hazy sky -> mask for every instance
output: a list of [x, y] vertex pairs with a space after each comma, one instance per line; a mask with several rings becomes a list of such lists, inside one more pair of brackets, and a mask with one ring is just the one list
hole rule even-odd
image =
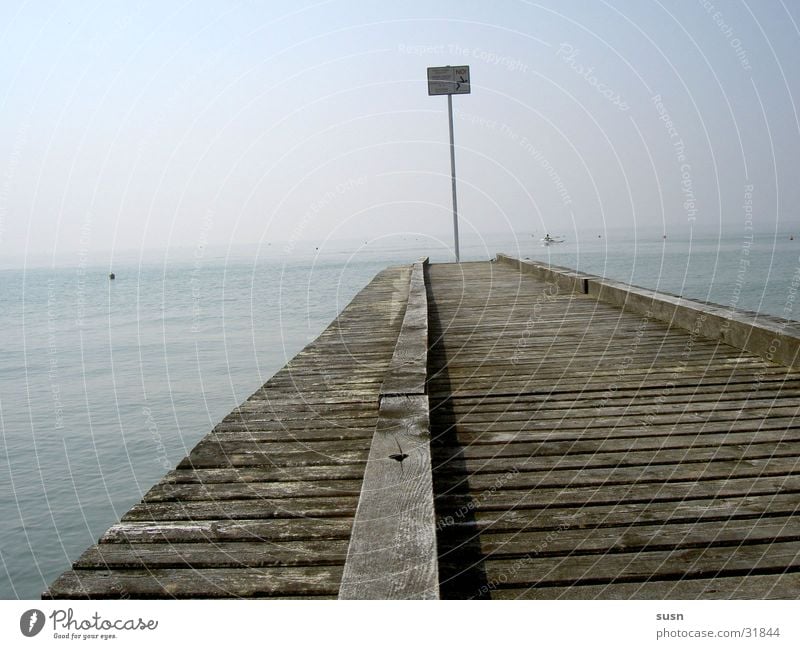
[[800, 230], [800, 125], [796, 103], [800, 81], [800, 2], [762, 1], [554, 1], [296, 2], [3, 1], [0, 5], [0, 247], [2, 257], [70, 251], [129, 250], [332, 237], [369, 238], [408, 232], [447, 237], [451, 224], [446, 98], [427, 96], [427, 66], [470, 65], [473, 94], [454, 98], [461, 227], [467, 232], [550, 231], [568, 235], [614, 227], [664, 227], [678, 235], [693, 226], [737, 235], [751, 222], [758, 232]]

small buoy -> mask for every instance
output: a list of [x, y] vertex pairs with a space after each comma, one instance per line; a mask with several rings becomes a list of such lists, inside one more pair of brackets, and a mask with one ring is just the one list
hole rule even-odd
[[793, 234], [792, 236], [791, 234], [789, 239], [791, 240], [794, 240]]
[[115, 280], [115, 272], [114, 274], [113, 272], [109, 274], [109, 279], [111, 280]]
[[665, 239], [667, 239], [667, 235], [665, 233], [662, 238]]

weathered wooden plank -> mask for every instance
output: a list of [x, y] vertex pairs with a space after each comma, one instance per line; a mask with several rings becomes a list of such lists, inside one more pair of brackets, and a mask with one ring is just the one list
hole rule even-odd
[[727, 547], [713, 547], [664, 551], [617, 553], [555, 557], [537, 557], [533, 551], [526, 556], [509, 560], [486, 560], [483, 565], [489, 584], [556, 586], [577, 585], [583, 583], [642, 581], [654, 578], [684, 579], [688, 575], [709, 578], [726, 576], [756, 574], [775, 570], [796, 572], [800, 565], [800, 542], [770, 542]]
[[[483, 374], [476, 373], [465, 376], [448, 375], [444, 389], [439, 383], [438, 377], [431, 377], [431, 390], [437, 397], [446, 396], [463, 397], [478, 394], [500, 394], [558, 390], [565, 391], [573, 391], [578, 380], [586, 389], [599, 390], [608, 390], [610, 385], [615, 388], [638, 389], [649, 388], [667, 392], [671, 385], [692, 385], [696, 382], [712, 379], [715, 383], [726, 382], [734, 373], [724, 369], [700, 367], [687, 369], [663, 368], [651, 369], [644, 371], [627, 371], [621, 376], [610, 373], [605, 375], [601, 372], [587, 371], [583, 377], [561, 366], [557, 372], [534, 371], [524, 374], [513, 373], [509, 370], [500, 368], [495, 372]], [[755, 377], [761, 370], [754, 367], [748, 380], [755, 382]]]
[[348, 540], [305, 541], [186, 543], [154, 543], [134, 544], [106, 543], [93, 546], [85, 551], [72, 567], [77, 570], [98, 569], [126, 570], [131, 569], [190, 568], [198, 570], [209, 568], [255, 568], [289, 566], [344, 565]]
[[792, 457], [767, 460], [722, 460], [718, 462], [703, 462], [672, 465], [655, 465], [631, 467], [568, 469], [537, 472], [515, 471], [512, 467], [505, 471], [500, 466], [495, 473], [485, 472], [462, 475], [445, 472], [440, 479], [442, 486], [451, 489], [463, 483], [476, 492], [493, 489], [501, 483], [504, 490], [527, 490], [549, 488], [568, 488], [573, 489], [596, 486], [601, 487], [648, 484], [653, 485], [666, 485], [678, 482], [698, 482], [725, 479], [751, 479], [774, 477], [785, 479], [791, 477], [800, 477], [800, 458]]
[[653, 600], [660, 599], [680, 600], [703, 599], [748, 599], [752, 600], [769, 599], [780, 599], [795, 600], [800, 589], [800, 573], [736, 576], [705, 579], [683, 578], [679, 580], [650, 580], [642, 582], [593, 585], [581, 585], [565, 587], [497, 588], [490, 590], [491, 599], [577, 600], [608, 599], [618, 600], [639, 599]]
[[366, 431], [372, 432], [376, 419], [375, 415], [371, 413], [369, 417], [365, 417], [358, 419], [327, 419], [323, 417], [315, 421], [289, 422], [281, 422], [274, 419], [245, 422], [234, 422], [220, 423], [213, 429], [212, 433], [242, 432], [257, 435], [274, 435], [277, 440], [283, 437], [287, 439], [310, 440], [317, 438], [324, 439], [328, 436], [332, 437], [354, 433], [360, 436]]
[[597, 528], [648, 525], [654, 524], [661, 525], [744, 519], [750, 519], [751, 524], [762, 521], [768, 522], [772, 517], [800, 514], [800, 499], [796, 493], [779, 494], [769, 493], [765, 495], [749, 495], [649, 502], [623, 502], [597, 505], [555, 506], [539, 509], [528, 509], [476, 510], [472, 512], [460, 508], [449, 513], [441, 512], [436, 527], [442, 533], [453, 527], [465, 527], [471, 529], [466, 533], [532, 530], [593, 529]]
[[221, 541], [259, 541], [282, 540], [331, 539], [348, 539], [353, 521], [348, 518], [304, 518], [286, 519], [254, 520], [220, 519], [204, 520], [129, 522], [114, 524], [100, 537], [100, 543], [155, 543], [174, 542], [205, 543]]
[[270, 453], [246, 453], [222, 455], [216, 455], [212, 453], [199, 453], [183, 460], [177, 466], [178, 470], [205, 469], [244, 468], [250, 469], [259, 468], [265, 471], [271, 471], [275, 481], [294, 481], [319, 478], [324, 479], [332, 478], [341, 479], [359, 479], [363, 474], [363, 462], [344, 462], [338, 464], [322, 458], [315, 462], [303, 461], [293, 461], [289, 458], [276, 458], [274, 462]]
[[370, 426], [343, 428], [345, 427], [332, 427], [325, 429], [306, 429], [261, 430], [257, 427], [230, 426], [235, 430], [228, 430], [226, 426], [219, 425], [205, 438], [211, 441], [237, 441], [282, 442], [298, 442], [302, 443], [322, 441], [339, 441], [370, 440], [373, 432], [375, 422], [373, 421]]
[[700, 371], [693, 374], [659, 373], [632, 375], [626, 374], [622, 377], [592, 375], [585, 377], [570, 377], [569, 372], [550, 376], [533, 372], [526, 378], [510, 378], [501, 374], [493, 375], [492, 381], [451, 381], [449, 377], [445, 380], [433, 375], [429, 380], [429, 395], [436, 400], [449, 397], [462, 398], [473, 398], [502, 397], [512, 394], [573, 393], [577, 383], [584, 392], [608, 392], [611, 385], [623, 390], [653, 390], [667, 392], [668, 386], [716, 389], [720, 386], [741, 383], [758, 384], [757, 377], [764, 376], [763, 382], [783, 383], [784, 376], [781, 371], [766, 369], [755, 372], [737, 373], [726, 371]]
[[[743, 370], [769, 367], [766, 361], [739, 354], [732, 355], [713, 348], [707, 348], [700, 351], [694, 350], [690, 358], [683, 357], [681, 347], [658, 345], [658, 355], [653, 355], [653, 348], [648, 355], [641, 347], [634, 351], [627, 351], [624, 339], [606, 341], [602, 346], [590, 347], [576, 343], [569, 346], [566, 338], [563, 346], [555, 343], [537, 349], [526, 344], [523, 349], [501, 340], [488, 341], [482, 345], [472, 342], [476, 337], [486, 333], [476, 331], [460, 345], [439, 346], [431, 355], [434, 360], [446, 359], [448, 363], [448, 372], [454, 376], [473, 373], [477, 368], [480, 374], [491, 374], [504, 371], [514, 374], [532, 373], [540, 369], [549, 373], [555, 373], [562, 369], [595, 368], [602, 374], [610, 374], [622, 370], [633, 373], [663, 372], [667, 371], [680, 372], [701, 367], [720, 370]], [[503, 334], [513, 339], [515, 332], [508, 331]], [[592, 336], [601, 332], [593, 331]]]
[[[678, 418], [690, 415], [707, 419], [720, 413], [731, 411], [737, 413], [745, 410], [749, 413], [763, 417], [800, 414], [800, 400], [776, 398], [769, 399], [731, 400], [721, 399], [701, 404], [667, 404], [648, 402], [643, 399], [638, 403], [620, 407], [610, 405], [584, 407], [580, 405], [564, 408], [539, 406], [535, 407], [514, 406], [493, 410], [481, 408], [471, 409], [461, 413], [458, 420], [463, 423], [484, 422], [493, 422], [499, 419], [510, 421], [581, 419], [587, 418], [608, 420], [621, 417], [660, 421], [668, 417]], [[698, 408], [702, 408], [702, 412], [698, 412]]]
[[334, 465], [329, 463], [321, 465], [310, 465], [299, 463], [292, 465], [277, 465], [271, 461], [268, 454], [257, 454], [250, 453], [218, 457], [201, 455], [193, 460], [186, 458], [179, 462], [177, 469], [181, 471], [219, 469], [223, 470], [262, 471], [265, 476], [270, 474], [275, 482], [295, 482], [303, 480], [358, 480], [364, 473], [364, 463]]
[[[561, 428], [609, 428], [617, 430], [622, 427], [631, 428], [635, 426], [641, 431], [657, 425], [678, 426], [689, 424], [724, 422], [728, 424], [747, 420], [761, 422], [769, 418], [789, 418], [794, 422], [799, 420], [798, 406], [793, 405], [779, 408], [727, 411], [723, 410], [697, 411], [668, 415], [653, 415], [630, 417], [621, 416], [613, 417], [596, 416], [579, 418], [565, 417], [548, 419], [538, 418], [527, 418], [523, 415], [515, 416], [511, 414], [500, 417], [469, 417], [459, 418], [457, 425], [461, 430], [478, 429], [489, 431], [530, 430], [557, 430]], [[441, 423], [433, 429], [436, 434], [451, 428], [441, 428]]]
[[760, 417], [748, 418], [746, 410], [741, 417], [689, 422], [670, 422], [657, 424], [638, 422], [624, 422], [616, 425], [603, 422], [596, 425], [594, 419], [575, 422], [568, 420], [550, 425], [540, 425], [536, 422], [525, 422], [521, 424], [444, 424], [440, 422], [431, 429], [438, 440], [449, 434], [455, 434], [462, 444], [551, 441], [557, 442], [561, 441], [629, 439], [656, 437], [664, 439], [679, 437], [742, 432], [757, 435], [765, 431], [786, 431], [796, 429], [800, 422], [800, 417]]
[[[359, 421], [374, 418], [374, 413], [362, 405], [354, 404], [349, 404], [349, 408], [332, 411], [321, 408], [315, 409], [309, 408], [283, 414], [273, 412], [266, 408], [256, 407], [234, 411], [224, 418], [223, 423], [243, 423], [254, 424], [258, 422], [275, 422], [288, 426], [300, 427], [305, 422], [315, 422], [319, 424], [329, 422], [329, 425], [339, 423], [343, 420], [353, 420], [355, 424], [364, 423]], [[302, 391], [304, 387], [295, 385], [290, 389], [296, 394]], [[378, 392], [376, 390], [366, 401], [371, 404], [377, 397]]]
[[[667, 479], [681, 479], [685, 474], [679, 471], [679, 467], [686, 468], [693, 475], [706, 474], [705, 463], [726, 461], [747, 462], [754, 460], [778, 460], [789, 461], [788, 469], [800, 468], [800, 444], [778, 442], [769, 444], [724, 446], [720, 445], [714, 447], [671, 450], [610, 452], [602, 453], [552, 455], [540, 456], [536, 455], [494, 456], [472, 458], [465, 453], [457, 452], [449, 457], [441, 457], [434, 465], [439, 473], [467, 474], [474, 476], [481, 474], [497, 474], [505, 471], [524, 472], [551, 472], [565, 470], [594, 470], [630, 468], [640, 467], [641, 473], [631, 471], [628, 475], [651, 480], [649, 469], [661, 466]], [[609, 481], [615, 481], [620, 473], [608, 474]], [[777, 467], [770, 462], [766, 465], [771, 469]]]
[[250, 568], [234, 569], [206, 568], [202, 570], [161, 568], [141, 570], [79, 570], [66, 572], [57, 579], [45, 594], [44, 598], [146, 598], [245, 598], [290, 595], [333, 595], [337, 592], [342, 570], [340, 566], [314, 566], [310, 567]]
[[142, 502], [131, 508], [122, 518], [122, 522], [137, 521], [141, 522], [246, 519], [294, 518], [321, 517], [350, 517], [354, 515], [357, 504], [357, 496], [348, 497], [256, 499], [246, 500], [213, 500], [158, 502]]
[[298, 471], [286, 471], [280, 468], [270, 467], [237, 467], [231, 468], [177, 469], [167, 473], [161, 481], [162, 484], [177, 484], [245, 483], [296, 480], [359, 479], [363, 474], [363, 466], [359, 469], [346, 469], [347, 473], [341, 472], [338, 467], [333, 471], [328, 467], [304, 467]]
[[534, 489], [501, 489], [503, 482], [493, 482], [490, 488], [474, 493], [465, 500], [463, 496], [457, 495], [457, 489], [439, 489], [435, 498], [443, 511], [454, 511], [465, 505], [476, 511], [505, 510], [515, 508], [534, 508], [600, 505], [614, 505], [618, 503], [651, 503], [715, 497], [735, 497], [747, 495], [765, 495], [783, 493], [800, 493], [800, 476], [791, 476], [727, 478], [681, 482], [610, 485], [555, 487], [541, 487]]
[[[565, 527], [554, 530], [532, 530], [501, 532], [487, 530], [479, 535], [478, 544], [482, 554], [493, 559], [510, 558], [532, 555], [539, 557], [550, 556], [572, 556], [582, 554], [606, 554], [616, 552], [671, 550], [712, 546], [736, 546], [747, 543], [759, 543], [800, 541], [800, 517], [793, 515], [778, 516], [760, 520], [756, 526], [751, 519], [687, 523], [682, 523], [596, 528], [588, 535], [584, 529]], [[458, 549], [454, 542], [440, 544], [440, 557], [446, 561], [450, 550]]]
[[372, 441], [339, 595], [339, 599], [438, 599], [438, 570], [431, 472], [427, 397], [422, 395], [384, 397], [381, 402], [379, 422]]
[[[504, 396], [510, 393], [528, 393], [546, 390], [555, 392], [562, 391], [573, 391], [576, 379], [570, 380], [568, 375], [554, 378], [542, 377], [533, 378], [520, 381], [509, 380], [505, 377], [499, 376], [489, 382], [474, 382], [469, 380], [461, 382], [453, 381], [449, 383], [450, 387], [443, 390], [441, 386], [434, 381], [429, 382], [429, 392], [431, 397], [438, 398], [446, 395], [456, 397], [472, 397], [478, 394], [484, 397]], [[660, 380], [647, 383], [640, 381], [627, 381], [615, 385], [636, 389], [653, 389], [668, 392], [670, 383], [692, 385], [703, 381], [699, 378], [673, 379], [666, 377]], [[599, 379], [586, 385], [587, 389], [606, 391], [610, 383], [608, 379]]]
[[[193, 468], [240, 467], [266, 466], [284, 469], [283, 473], [287, 473], [289, 468], [300, 467], [329, 467], [332, 473], [351, 465], [358, 466], [366, 462], [367, 450], [339, 451], [334, 454], [309, 450], [301, 450], [291, 453], [263, 449], [258, 447], [256, 443], [236, 441], [219, 443], [209, 442], [203, 447], [195, 449], [190, 456], [179, 465], [182, 468], [189, 466]], [[355, 470], [354, 474], [360, 477], [361, 471]]]
[[547, 436], [538, 441], [517, 440], [513, 433], [505, 435], [506, 439], [493, 440], [495, 435], [472, 437], [460, 434], [458, 438], [465, 446], [442, 446], [434, 444], [438, 461], [443, 462], [450, 457], [454, 458], [475, 459], [554, 456], [570, 461], [582, 461], [578, 456], [584, 456], [587, 460], [598, 455], [602, 461], [608, 461], [611, 457], [603, 459], [604, 454], [619, 455], [622, 460], [630, 462], [635, 453], [703, 449], [710, 450], [731, 446], [739, 448], [748, 447], [755, 453], [762, 448], [766, 458], [774, 445], [787, 449], [800, 442], [800, 425], [796, 428], [780, 428], [739, 432], [650, 435], [630, 438], [608, 437], [584, 440], [579, 436], [565, 441]]
[[294, 440], [286, 440], [282, 441], [274, 440], [242, 439], [236, 440], [222, 439], [209, 435], [196, 446], [192, 453], [201, 451], [227, 453], [269, 452], [277, 456], [311, 456], [316, 455], [329, 456], [333, 458], [345, 457], [356, 452], [369, 452], [369, 442], [362, 439], [342, 441], [338, 440], [318, 440], [307, 442], [301, 442]]
[[478, 408], [482, 412], [503, 412], [526, 409], [538, 410], [542, 409], [569, 410], [580, 408], [629, 408], [649, 402], [652, 408], [654, 400], [656, 406], [671, 406], [675, 405], [701, 407], [720, 402], [737, 403], [748, 406], [759, 405], [769, 405], [781, 399], [800, 399], [800, 387], [780, 386], [770, 389], [760, 385], [758, 390], [736, 390], [736, 386], [724, 385], [718, 390], [703, 390], [698, 393], [698, 388], [671, 388], [667, 391], [657, 392], [650, 392], [642, 390], [630, 391], [622, 395], [619, 390], [596, 393], [581, 392], [570, 396], [560, 393], [546, 393], [539, 395], [521, 395], [478, 400], [458, 398], [444, 399], [431, 399], [431, 408], [447, 407], [455, 414], [468, 413]]
[[[174, 484], [157, 484], [145, 496], [144, 501], [151, 502], [208, 500], [222, 500], [263, 499], [309, 497], [324, 498], [359, 495], [361, 488], [361, 480], [319, 480], [313, 481], [288, 480], [279, 481], [248, 483]], [[297, 467], [291, 470], [289, 475], [293, 475]]]

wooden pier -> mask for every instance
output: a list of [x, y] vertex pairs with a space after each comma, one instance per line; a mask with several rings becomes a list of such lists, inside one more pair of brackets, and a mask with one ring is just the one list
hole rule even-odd
[[382, 271], [320, 336], [221, 423], [44, 593], [44, 597], [521, 598], [795, 598], [800, 590], [800, 331], [798, 324], [684, 299], [498, 254], [494, 262], [426, 265], [425, 261]]

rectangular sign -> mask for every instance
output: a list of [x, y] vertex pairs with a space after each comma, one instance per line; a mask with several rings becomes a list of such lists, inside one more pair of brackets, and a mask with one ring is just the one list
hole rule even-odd
[[427, 68], [428, 82], [428, 91], [429, 95], [465, 94], [470, 94], [470, 73], [469, 66], [447, 66], [443, 67], [437, 67]]

